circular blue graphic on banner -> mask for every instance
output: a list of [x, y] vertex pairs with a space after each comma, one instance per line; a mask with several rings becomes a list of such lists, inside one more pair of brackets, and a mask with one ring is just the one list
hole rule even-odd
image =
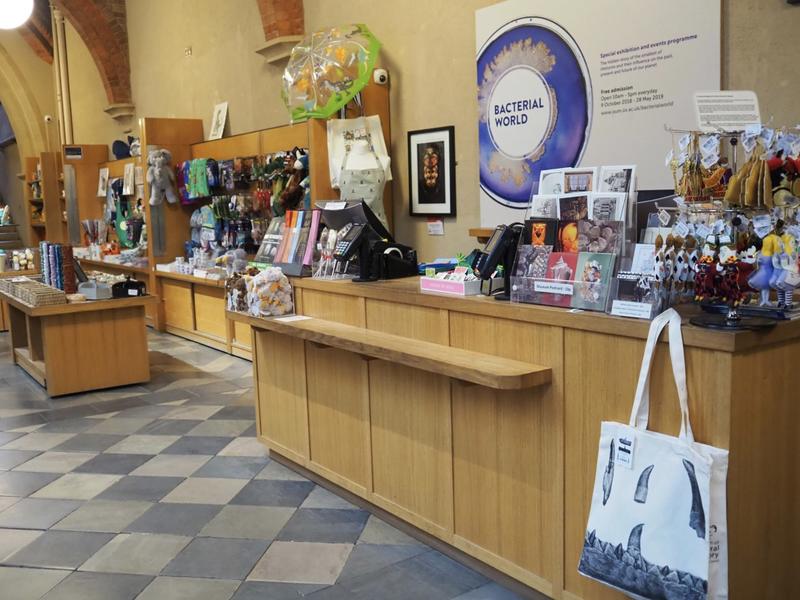
[[557, 24], [549, 20], [536, 17], [526, 17], [511, 21], [496, 31], [479, 50], [477, 60], [479, 115], [479, 140], [480, 184], [485, 193], [499, 203], [516, 208], [525, 208], [532, 194], [537, 194], [540, 170], [577, 166], [583, 154], [591, 125], [592, 103], [591, 83], [584, 58], [573, 38]]

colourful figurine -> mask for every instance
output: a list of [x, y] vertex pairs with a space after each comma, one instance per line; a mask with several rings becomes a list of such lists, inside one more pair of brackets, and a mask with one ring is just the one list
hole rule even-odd
[[770, 297], [770, 285], [774, 272], [773, 256], [781, 253], [782, 241], [780, 237], [783, 233], [784, 221], [779, 219], [776, 223], [774, 231], [766, 236], [763, 240], [761, 250], [757, 262], [757, 269], [749, 279], [748, 282], [751, 287], [759, 292], [760, 297], [759, 306], [771, 306]]

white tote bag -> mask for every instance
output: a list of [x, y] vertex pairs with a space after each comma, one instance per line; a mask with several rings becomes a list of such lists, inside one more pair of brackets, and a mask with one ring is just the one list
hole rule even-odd
[[[670, 308], [653, 320], [647, 340], [633, 407], [629, 424], [602, 422], [596, 474], [589, 519], [579, 566], [579, 573], [620, 590], [632, 598], [654, 600], [718, 600], [727, 598], [727, 547], [726, 484], [728, 451], [695, 442], [689, 420], [685, 366], [680, 316]], [[669, 346], [673, 372], [677, 386], [682, 419], [679, 438], [648, 431], [650, 368], [660, 332], [669, 325]]]

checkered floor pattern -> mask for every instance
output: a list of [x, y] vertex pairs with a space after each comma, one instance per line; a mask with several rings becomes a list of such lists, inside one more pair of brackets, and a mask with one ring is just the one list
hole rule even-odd
[[360, 599], [378, 600], [409, 599], [512, 600], [514, 594], [270, 459], [255, 437], [251, 364], [176, 337], [150, 333], [152, 380], [149, 384], [52, 400], [9, 359], [8, 334], [0, 334], [0, 591], [3, 600], [231, 600], [310, 598], [316, 600]]

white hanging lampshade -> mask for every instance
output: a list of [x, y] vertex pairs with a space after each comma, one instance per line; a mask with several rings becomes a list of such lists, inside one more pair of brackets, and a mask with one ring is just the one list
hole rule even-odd
[[0, 29], [14, 29], [24, 24], [30, 17], [32, 13], [34, 5], [34, 0], [0, 0]]

